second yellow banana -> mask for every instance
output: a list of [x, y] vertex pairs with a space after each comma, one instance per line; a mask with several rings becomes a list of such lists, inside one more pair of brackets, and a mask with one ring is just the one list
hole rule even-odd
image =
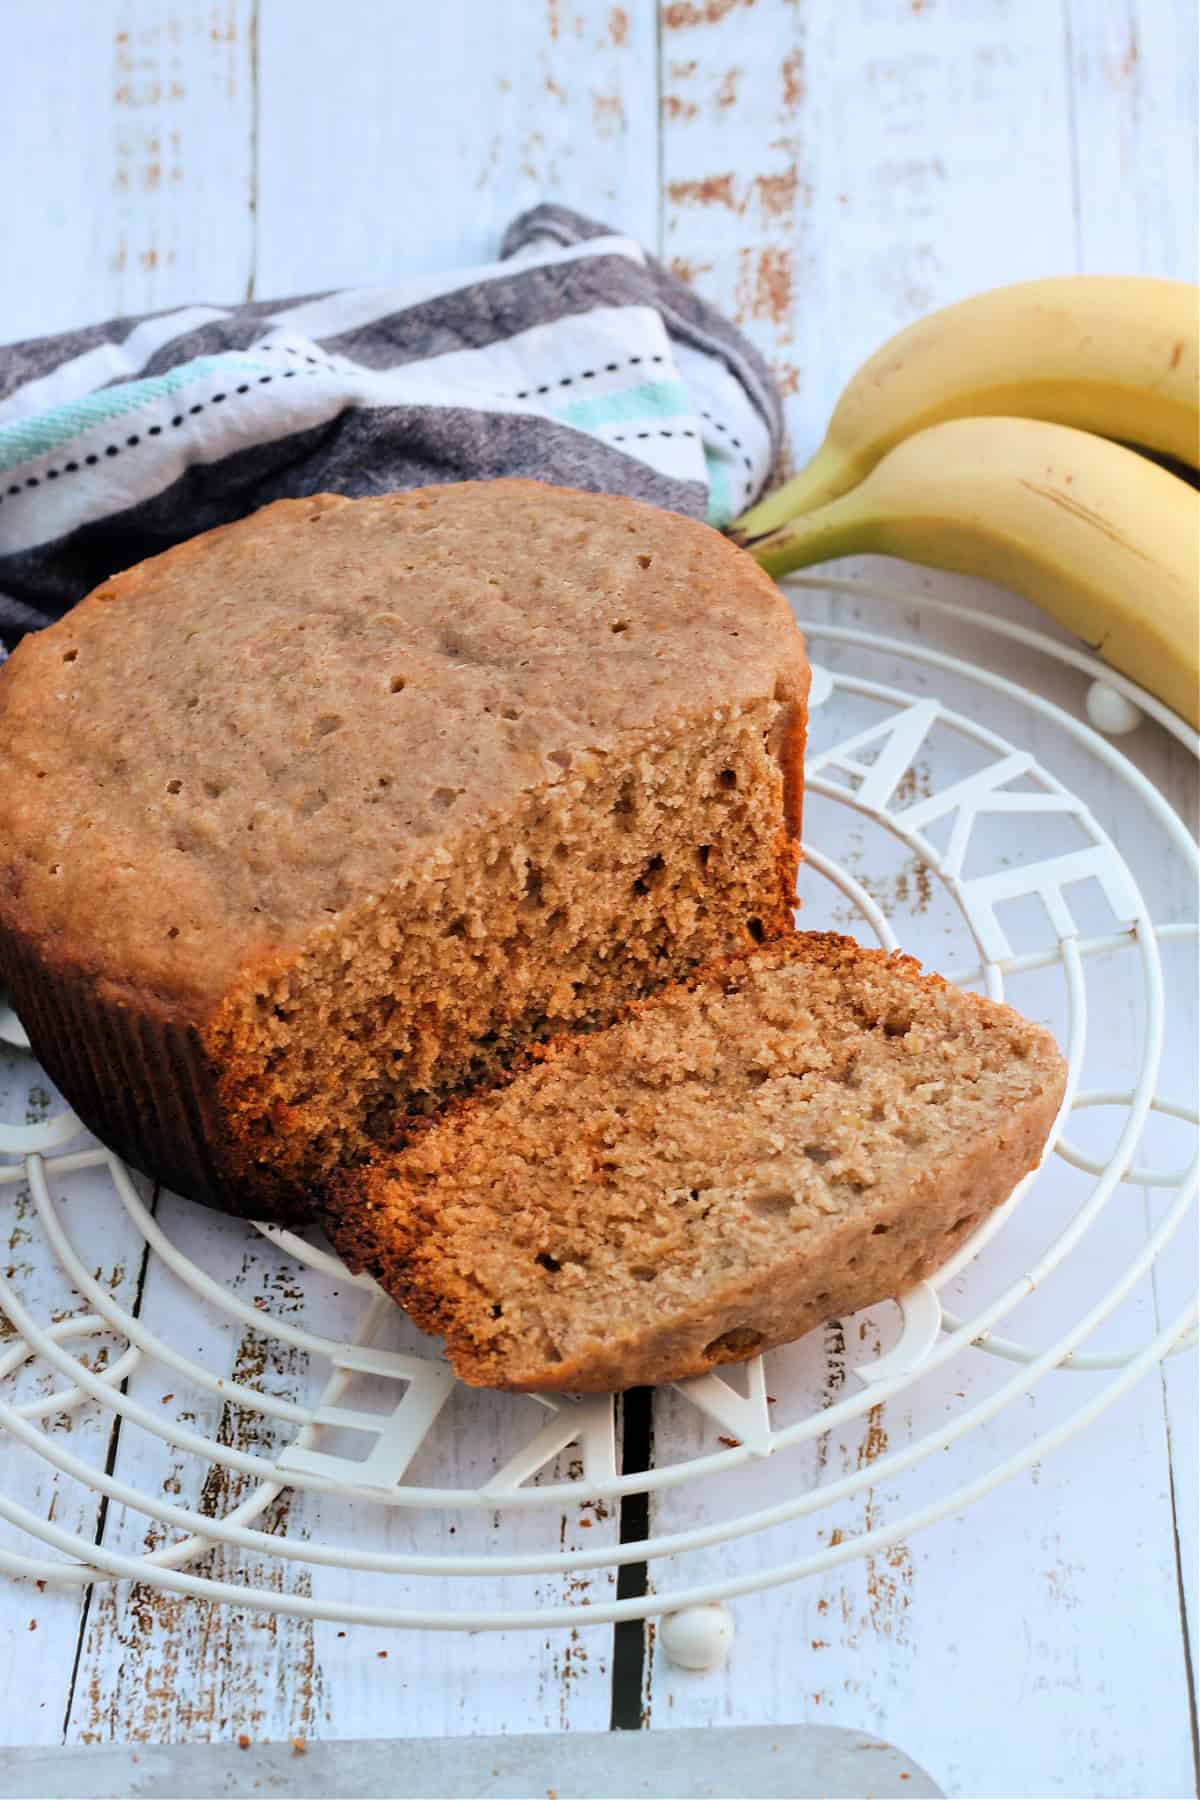
[[1026, 418], [987, 417], [946, 421], [898, 443], [853, 491], [796, 518], [748, 546], [756, 559], [773, 576], [852, 553], [877, 552], [989, 579], [1027, 596], [1080, 637], [1109, 664], [1155, 694], [1200, 729], [1200, 496], [1186, 483], [1133, 452], [1089, 433]]

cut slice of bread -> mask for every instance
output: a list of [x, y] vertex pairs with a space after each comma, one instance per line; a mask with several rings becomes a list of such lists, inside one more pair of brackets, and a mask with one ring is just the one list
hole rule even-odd
[[448, 1358], [465, 1382], [513, 1390], [604, 1391], [689, 1377], [797, 1338], [826, 1319], [899, 1294], [935, 1271], [1038, 1161], [1062, 1099], [1066, 1068], [1050, 1034], [1006, 1007], [957, 990], [904, 956], [889, 956], [830, 934], [799, 934], [711, 967], [650, 1000], [632, 1005], [611, 1028], [554, 1043], [506, 1086], [467, 1100], [413, 1135], [403, 1149], [335, 1182], [328, 1197], [326, 1228], [352, 1268], [369, 1270], [426, 1331], [445, 1335]]

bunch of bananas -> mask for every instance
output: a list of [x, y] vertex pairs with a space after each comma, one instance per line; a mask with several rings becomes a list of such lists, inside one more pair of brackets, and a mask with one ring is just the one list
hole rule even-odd
[[1186, 476], [1200, 466], [1200, 291], [1189, 284], [1155, 279], [1080, 276], [1024, 283], [979, 295], [922, 319], [886, 343], [852, 378], [837, 403], [824, 443], [801, 473], [737, 521], [732, 533], [773, 576], [841, 556], [873, 551], [987, 578], [1022, 593], [1084, 639], [1092, 650], [1200, 728], [1200, 495]]

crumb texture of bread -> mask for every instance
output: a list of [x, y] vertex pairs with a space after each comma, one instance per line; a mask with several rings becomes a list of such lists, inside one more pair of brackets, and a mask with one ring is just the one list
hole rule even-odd
[[888, 956], [828, 934], [799, 934], [721, 963], [632, 1007], [608, 1030], [552, 1045], [504, 1087], [465, 1101], [413, 1136], [404, 1149], [334, 1183], [327, 1228], [353, 1268], [368, 1268], [426, 1330], [444, 1336], [451, 1363], [466, 1382], [513, 1390], [601, 1391], [689, 1377], [795, 1339], [826, 1319], [899, 1294], [935, 1271], [1038, 1162], [1063, 1096], [1066, 1067], [1050, 1035], [1008, 1008], [956, 990], [906, 957]]
[[790, 860], [780, 832], [781, 771], [766, 745], [770, 708], [763, 704], [615, 759], [581, 754], [566, 777], [514, 807], [502, 834], [479, 830], [462, 839], [445, 868], [346, 910], [282, 971], [231, 996], [213, 1032], [226, 1112], [245, 1121], [240, 1135], [300, 1183], [309, 1169], [352, 1161], [391, 1133], [397, 1118], [432, 1108], [460, 1090], [495, 1081], [522, 1047], [570, 1029], [607, 1025], [624, 1002], [718, 953], [791, 930]]
[[619, 1006], [713, 956], [790, 929], [797, 860], [808, 671], [802, 640], [779, 593], [748, 558], [708, 528], [633, 501], [500, 480], [349, 501], [332, 495], [278, 503], [114, 577], [50, 630], [26, 638], [0, 676], [0, 966], [42, 1062], [88, 1124], [136, 1164], [190, 1194], [260, 1217], [303, 1216], [309, 1187], [410, 1116], [501, 1072], [517, 1049], [567, 1029], [608, 1023]]

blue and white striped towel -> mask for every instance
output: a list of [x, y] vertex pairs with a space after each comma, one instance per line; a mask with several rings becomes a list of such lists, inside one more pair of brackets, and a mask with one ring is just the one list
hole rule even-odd
[[626, 493], [721, 525], [749, 505], [766, 483], [780, 440], [779, 400], [763, 361], [735, 328], [626, 238], [562, 208], [546, 205], [519, 217], [507, 232], [497, 264], [380, 287], [224, 308], [199, 305], [0, 348], [0, 636], [10, 647], [24, 631], [46, 625], [113, 572], [277, 498], [329, 491], [358, 495], [430, 483], [518, 474], [593, 490]]

